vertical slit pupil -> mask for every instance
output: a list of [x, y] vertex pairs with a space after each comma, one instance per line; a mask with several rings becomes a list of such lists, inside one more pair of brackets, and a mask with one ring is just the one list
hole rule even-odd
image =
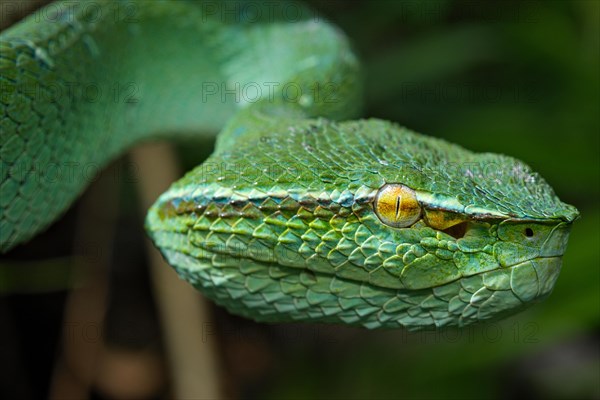
[[400, 204], [401, 200], [399, 195], [396, 199], [396, 203], [395, 212], [396, 219], [398, 219], [400, 210]]

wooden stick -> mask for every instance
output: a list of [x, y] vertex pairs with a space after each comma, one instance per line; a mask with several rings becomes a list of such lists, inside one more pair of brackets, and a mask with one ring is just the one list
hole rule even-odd
[[[214, 341], [206, 342], [204, 333], [208, 328], [212, 333], [213, 324], [210, 317], [206, 300], [190, 285], [180, 279], [174, 271], [164, 260], [149, 239], [147, 245], [153, 283], [161, 319], [174, 387], [174, 397], [180, 399], [213, 399], [220, 398], [219, 368], [217, 364], [216, 349], [211, 345]], [[152, 143], [139, 146], [130, 152], [130, 158], [137, 168], [139, 189], [144, 214], [158, 196], [180, 177], [178, 163], [172, 146], [161, 143]]]
[[112, 178], [114, 170], [110, 168], [101, 173], [100, 179], [92, 184], [83, 197], [78, 211], [79, 215], [75, 236], [74, 251], [78, 256], [74, 257], [74, 269], [85, 275], [80, 286], [71, 290], [66, 301], [63, 323], [62, 352], [56, 363], [49, 393], [50, 399], [76, 399], [87, 398], [94, 380], [103, 339], [102, 335], [107, 304], [108, 286], [108, 274], [112, 250], [112, 241], [116, 224], [118, 191]]

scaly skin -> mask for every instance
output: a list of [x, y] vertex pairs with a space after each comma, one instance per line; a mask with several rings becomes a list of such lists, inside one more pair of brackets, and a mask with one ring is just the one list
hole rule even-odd
[[[358, 64], [341, 32], [304, 9], [302, 21], [292, 23], [277, 19], [278, 12], [263, 13], [263, 21], [244, 23], [242, 18], [227, 18], [216, 3], [104, 2], [102, 11], [134, 4], [135, 22], [106, 13], [92, 18], [84, 3], [55, 23], [29, 19], [2, 34], [0, 66], [3, 88], [0, 160], [2, 164], [0, 241], [3, 251], [29, 238], [53, 221], [86, 185], [83, 178], [49, 184], [33, 174], [17, 175], [19, 166], [36, 161], [42, 167], [61, 161], [103, 164], [136, 141], [156, 133], [204, 131], [223, 126], [213, 155], [162, 195], [148, 213], [146, 226], [150, 236], [179, 275], [232, 312], [261, 321], [317, 321], [376, 327], [405, 327], [412, 329], [465, 325], [509, 315], [548, 296], [558, 276], [572, 221], [578, 217], [577, 209], [561, 202], [547, 183], [522, 162], [506, 156], [473, 153], [444, 141], [423, 136], [382, 120], [334, 122], [356, 115], [359, 108]], [[139, 89], [134, 104], [102, 97], [93, 102], [77, 93], [58, 103], [25, 91], [31, 80], [42, 88], [55, 81], [63, 89], [74, 80], [93, 82], [105, 90], [115, 83], [134, 82]], [[387, 183], [403, 194], [392, 198], [392, 224], [382, 216], [378, 194]], [[221, 97], [221, 85], [226, 83], [239, 92]], [[253, 85], [264, 89], [258, 98], [243, 91]], [[404, 214], [411, 199], [413, 218], [408, 224]], [[208, 97], [217, 84], [217, 96]]]

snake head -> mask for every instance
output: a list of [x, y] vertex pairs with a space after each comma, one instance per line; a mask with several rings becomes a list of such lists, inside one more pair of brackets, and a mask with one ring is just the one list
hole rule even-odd
[[560, 202], [548, 184], [523, 163], [510, 157], [491, 154], [476, 154], [442, 140], [420, 135], [383, 120], [366, 120], [337, 123], [322, 119], [275, 123], [265, 128], [263, 117], [259, 127], [243, 121], [231, 131], [236, 133], [235, 146], [224, 146], [160, 197], [147, 216], [147, 230], [170, 264], [185, 279], [233, 313], [268, 322], [301, 321], [334, 322], [369, 327], [404, 327], [416, 329], [463, 325], [494, 319], [516, 312], [548, 295], [557, 279], [571, 224], [579, 216], [575, 208]]

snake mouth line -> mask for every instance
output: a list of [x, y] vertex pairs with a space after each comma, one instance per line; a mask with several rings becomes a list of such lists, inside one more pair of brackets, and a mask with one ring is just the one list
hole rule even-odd
[[545, 264], [555, 262], [562, 262], [562, 255], [560, 256], [540, 256], [536, 257], [507, 266], [498, 268], [469, 275], [460, 277], [442, 284], [433, 286], [431, 288], [441, 287], [447, 285], [451, 283], [458, 282], [464, 279], [479, 275], [483, 275], [493, 273], [500, 271], [511, 271], [517, 268], [533, 263], [537, 261], [549, 261], [541, 264]]
[[533, 262], [537, 260], [543, 260], [558, 259], [562, 259], [562, 255], [558, 256], [538, 256], [528, 259], [502, 268], [508, 269], [518, 267], [529, 262]]

